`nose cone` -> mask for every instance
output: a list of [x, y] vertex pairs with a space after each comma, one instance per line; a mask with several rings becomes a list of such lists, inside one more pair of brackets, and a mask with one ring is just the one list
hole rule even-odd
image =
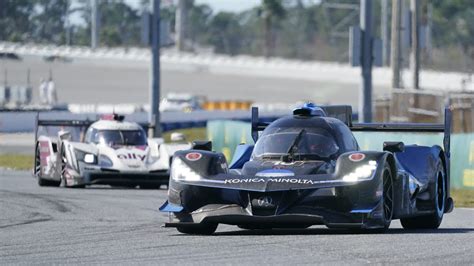
[[287, 163], [280, 161], [248, 161], [244, 166], [242, 170], [242, 174], [251, 176], [272, 177], [292, 176], [305, 175], [315, 174], [322, 173], [327, 173], [327, 169], [328, 163], [321, 161], [302, 162], [300, 161]]
[[142, 168], [145, 166], [146, 159], [147, 159], [148, 150], [145, 146], [145, 148], [139, 147], [134, 147], [130, 148], [123, 148], [119, 149], [116, 151], [117, 157], [124, 165], [128, 167], [133, 169]]

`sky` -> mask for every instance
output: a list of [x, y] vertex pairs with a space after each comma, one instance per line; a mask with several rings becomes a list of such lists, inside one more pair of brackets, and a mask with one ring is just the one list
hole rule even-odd
[[[260, 4], [262, 0], [195, 0], [195, 4], [207, 4], [216, 12], [224, 11], [233, 12], [239, 12], [256, 6]], [[71, 22], [74, 24], [82, 24], [83, 22], [81, 18], [78, 14], [72, 14], [71, 17]], [[125, 0], [126, 3], [136, 9], [138, 9], [140, 4], [140, 0]], [[177, 0], [162, 0], [162, 4], [165, 4], [167, 2], [172, 2]], [[76, 2], [73, 1], [73, 7]]]
[[258, 5], [261, 3], [261, 0], [197, 0], [194, 2], [201, 4], [201, 3], [205, 3], [212, 7], [214, 11], [230, 11], [239, 12], [244, 10], [249, 9]]
[[[262, 0], [195, 0], [195, 4], [207, 4], [212, 7], [213, 10], [217, 12], [222, 11], [230, 11], [239, 12], [253, 7], [260, 4]], [[140, 0], [126, 0], [124, 1], [136, 9], [139, 6]], [[162, 3], [170, 2], [174, 0], [162, 0]]]

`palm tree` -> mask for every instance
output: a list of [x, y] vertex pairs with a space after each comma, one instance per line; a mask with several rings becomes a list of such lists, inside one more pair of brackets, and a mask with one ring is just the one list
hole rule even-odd
[[280, 19], [284, 17], [286, 13], [281, 0], [262, 0], [262, 4], [259, 10], [260, 15], [263, 19], [264, 23], [264, 48], [263, 52], [264, 56], [268, 58], [268, 57], [273, 56], [274, 48], [274, 33], [273, 31], [274, 27], [274, 23], [276, 19]]

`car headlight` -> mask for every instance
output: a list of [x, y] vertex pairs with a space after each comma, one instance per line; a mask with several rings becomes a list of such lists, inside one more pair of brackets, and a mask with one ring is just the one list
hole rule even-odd
[[93, 154], [89, 153], [79, 150], [76, 149], [75, 152], [77, 161], [81, 161], [90, 164], [96, 164], [97, 162], [97, 157]]
[[84, 162], [90, 164], [94, 164], [96, 162], [96, 158], [95, 155], [91, 154], [86, 154], [84, 157]]
[[369, 161], [368, 164], [363, 165], [358, 167], [352, 172], [348, 174], [343, 177], [343, 181], [348, 182], [355, 182], [364, 180], [368, 180], [372, 178], [377, 167], [377, 165], [376, 161]]
[[99, 158], [99, 165], [102, 167], [111, 167], [113, 166], [113, 162], [112, 161], [108, 156], [104, 155], [100, 155]]
[[181, 159], [177, 157], [173, 159], [171, 169], [170, 175], [173, 180], [178, 181], [197, 181], [202, 180], [202, 177], [191, 169], [191, 168], [184, 163]]

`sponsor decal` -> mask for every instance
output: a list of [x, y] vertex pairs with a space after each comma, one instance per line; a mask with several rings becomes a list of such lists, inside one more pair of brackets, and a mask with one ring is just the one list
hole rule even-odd
[[120, 159], [125, 160], [137, 160], [144, 161], [146, 157], [146, 155], [142, 155], [134, 153], [129, 153], [127, 154], [119, 154], [116, 156]]
[[357, 162], [361, 161], [365, 159], [365, 155], [361, 153], [354, 153], [350, 155], [349, 156], [349, 160], [354, 161], [352, 162]]
[[326, 182], [333, 182], [331, 181], [317, 181], [308, 179], [288, 178], [270, 178], [266, 179], [262, 178], [243, 178], [241, 179], [226, 179], [224, 180], [224, 184], [233, 184], [254, 183], [261, 183], [270, 182], [277, 183], [298, 184], [304, 184], [311, 185]]
[[189, 161], [196, 161], [202, 158], [202, 154], [197, 152], [193, 152], [186, 154], [185, 158]]
[[283, 177], [292, 176], [296, 175], [292, 171], [284, 169], [266, 169], [268, 170], [264, 170], [257, 173], [256, 176], [261, 177]]

